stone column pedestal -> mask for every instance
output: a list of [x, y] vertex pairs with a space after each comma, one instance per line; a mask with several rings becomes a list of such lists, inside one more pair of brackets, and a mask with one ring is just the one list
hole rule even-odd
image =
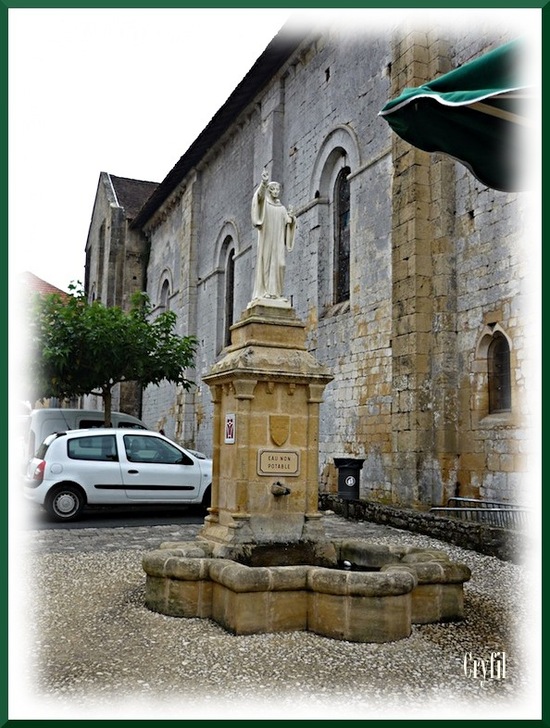
[[232, 327], [232, 344], [203, 380], [211, 389], [214, 405], [212, 504], [199, 538], [213, 543], [216, 555], [255, 565], [266, 563], [275, 564], [322, 563], [333, 560], [332, 546], [326, 542], [321, 515], [318, 510], [318, 451], [319, 407], [325, 387], [334, 377], [306, 350], [304, 325], [289, 306], [269, 305], [262, 301], [252, 303], [243, 313], [241, 320]]

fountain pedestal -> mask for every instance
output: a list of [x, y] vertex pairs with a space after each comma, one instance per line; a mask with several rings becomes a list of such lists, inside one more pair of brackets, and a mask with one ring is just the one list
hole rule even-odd
[[[305, 350], [305, 328], [288, 305], [281, 301], [253, 301], [232, 329], [232, 344], [203, 380], [210, 386], [214, 403], [212, 504], [196, 541], [166, 543], [142, 558], [146, 577], [146, 605], [152, 610], [171, 616], [211, 618], [236, 635], [297, 630], [308, 630], [331, 638], [365, 642], [386, 642], [410, 636], [412, 624], [454, 620], [463, 617], [463, 583], [471, 577], [467, 566], [451, 563], [445, 554], [427, 550], [376, 545], [362, 540], [329, 541], [325, 536], [322, 514], [318, 510], [318, 452], [319, 406], [332, 374]], [[345, 561], [357, 569], [344, 572], [337, 567]]]
[[318, 452], [319, 408], [325, 387], [334, 378], [305, 348], [305, 327], [290, 307], [267, 305], [260, 302], [249, 306], [232, 329], [232, 342], [221, 359], [202, 380], [210, 387], [214, 404], [212, 505], [199, 538], [212, 542], [216, 556], [232, 558], [252, 565], [280, 565], [334, 562], [333, 548], [326, 541], [318, 504]]

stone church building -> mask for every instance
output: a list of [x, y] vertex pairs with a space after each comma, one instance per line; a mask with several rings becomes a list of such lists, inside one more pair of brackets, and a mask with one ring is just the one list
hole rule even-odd
[[86, 249], [85, 287], [90, 298], [126, 307], [133, 291], [146, 289], [157, 312], [170, 309], [178, 314], [178, 334], [194, 334], [199, 341], [194, 369], [186, 374], [196, 384], [188, 393], [164, 382], [141, 393], [123, 391], [117, 407], [141, 416], [152, 429], [159, 429], [183, 444], [211, 454], [213, 410], [209, 387], [201, 381], [230, 342], [231, 328], [251, 301], [256, 257], [256, 232], [251, 223], [251, 200], [265, 167], [282, 188], [281, 201], [298, 216], [294, 250], [287, 254], [284, 293], [306, 326], [309, 351], [334, 374], [320, 409], [320, 490], [337, 490], [336, 457], [362, 461], [361, 496], [378, 502], [415, 506], [443, 505], [453, 494], [522, 503], [529, 497], [529, 285], [527, 264], [529, 193], [505, 193], [483, 187], [462, 165], [445, 156], [425, 153], [400, 140], [378, 114], [384, 104], [408, 86], [417, 86], [487, 52], [514, 35], [481, 28], [444, 38], [429, 30], [380, 35], [323, 27], [305, 32], [283, 28], [191, 146], [159, 184], [101, 174]]

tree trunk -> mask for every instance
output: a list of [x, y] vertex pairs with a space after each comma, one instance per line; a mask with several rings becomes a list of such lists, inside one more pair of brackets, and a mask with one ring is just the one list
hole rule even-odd
[[112, 395], [111, 388], [104, 388], [102, 391], [103, 402], [104, 406], [104, 423], [105, 427], [112, 427], [112, 421], [111, 417], [112, 413]]

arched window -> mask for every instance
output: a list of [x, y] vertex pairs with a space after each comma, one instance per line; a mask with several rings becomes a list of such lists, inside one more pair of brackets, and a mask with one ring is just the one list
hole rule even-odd
[[104, 290], [104, 281], [103, 281], [105, 257], [105, 250], [106, 230], [105, 221], [103, 221], [99, 229], [97, 259], [97, 288], [96, 290], [99, 300], [105, 299]]
[[[226, 261], [225, 278], [225, 294], [224, 337], [224, 346], [228, 346], [231, 342], [231, 333], [230, 329], [234, 322], [234, 295], [235, 273], [235, 251], [232, 247], [228, 252]], [[232, 241], [229, 238], [227, 242], [229, 245]]]
[[345, 166], [339, 173], [334, 187], [334, 232], [335, 236], [334, 247], [334, 303], [340, 303], [349, 299], [350, 295], [350, 187], [348, 179], [350, 168]]
[[510, 348], [506, 337], [498, 332], [496, 332], [488, 348], [487, 354], [488, 376], [489, 414], [493, 413], [506, 412], [511, 410], [511, 385], [510, 362]]
[[160, 307], [165, 311], [170, 310], [170, 283], [166, 278], [163, 283], [161, 288], [160, 299]]

